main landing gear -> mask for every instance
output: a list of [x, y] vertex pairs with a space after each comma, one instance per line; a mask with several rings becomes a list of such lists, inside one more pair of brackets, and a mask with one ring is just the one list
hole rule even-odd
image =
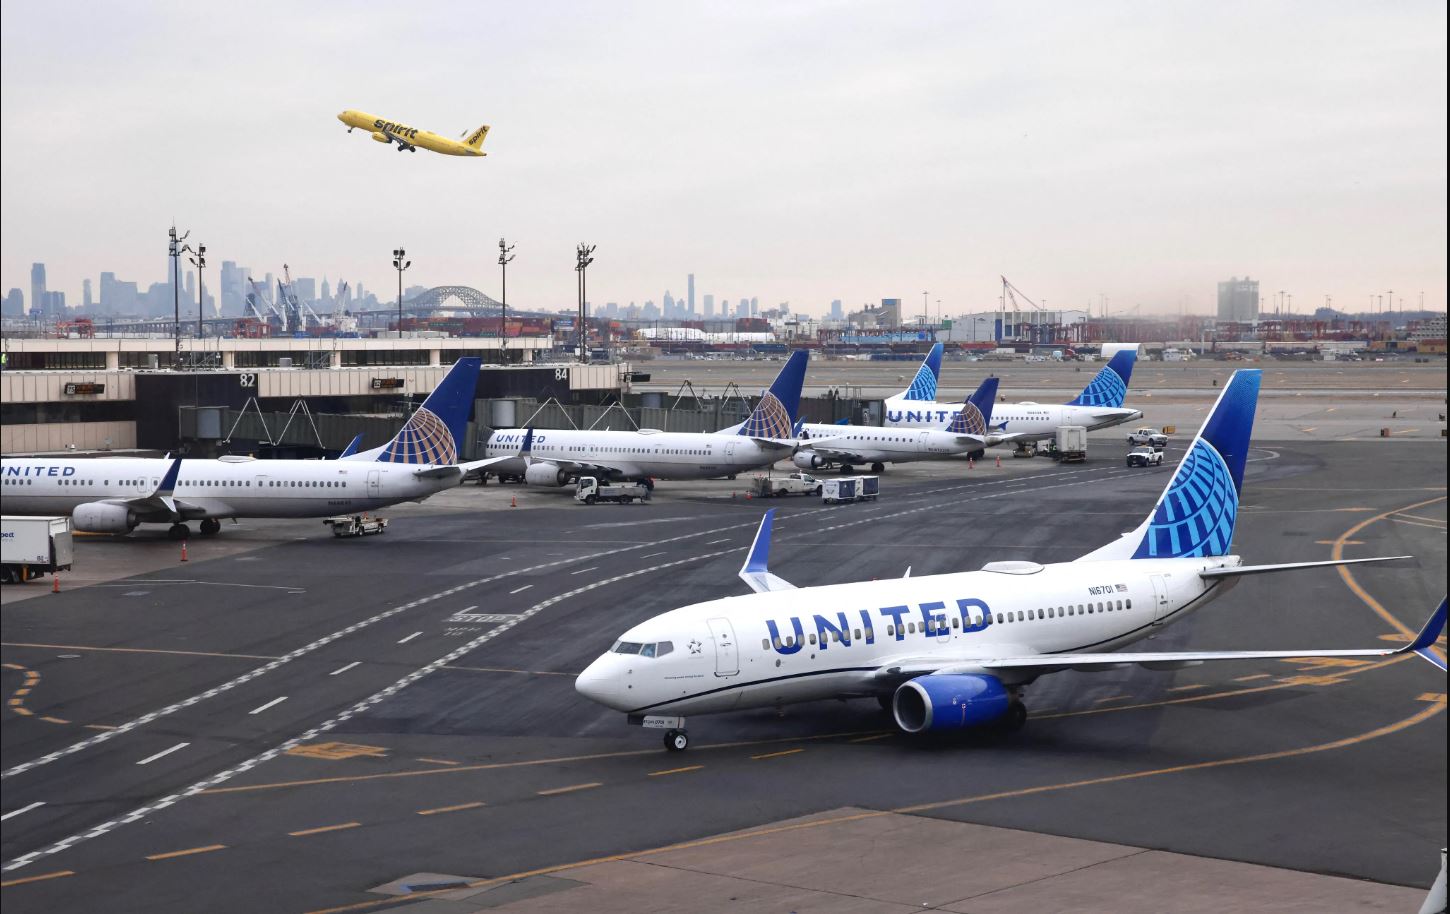
[[200, 532], [204, 535], [210, 536], [219, 533], [221, 526], [220, 520], [213, 518], [202, 519], [200, 526]]
[[871, 465], [871, 473], [879, 474], [884, 473], [885, 465], [880, 462], [876, 462]]
[[186, 523], [173, 523], [168, 530], [168, 538], [174, 541], [185, 540], [189, 538], [190, 533], [190, 529]]
[[664, 735], [664, 743], [665, 747], [668, 751], [677, 752], [683, 751], [687, 748], [689, 743], [687, 731], [683, 729], [668, 729]]

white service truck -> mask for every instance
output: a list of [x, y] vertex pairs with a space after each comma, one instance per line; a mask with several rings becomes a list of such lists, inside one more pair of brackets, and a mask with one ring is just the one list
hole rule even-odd
[[603, 501], [629, 504], [636, 500], [647, 500], [649, 496], [649, 489], [645, 484], [636, 482], [626, 483], [601, 483], [598, 478], [591, 476], [583, 476], [578, 478], [575, 497], [578, 502], [591, 505]]
[[21, 583], [46, 573], [71, 569], [73, 561], [73, 543], [71, 519], [67, 517], [2, 516], [0, 520], [0, 580], [4, 583]]
[[878, 494], [879, 476], [847, 476], [822, 480], [821, 498], [824, 504], [832, 504], [862, 501], [875, 501]]
[[822, 482], [809, 474], [797, 472], [784, 476], [756, 476], [751, 479], [751, 494], [758, 498], [822, 493]]
[[1064, 463], [1079, 462], [1085, 461], [1087, 457], [1087, 428], [1082, 426], [1059, 426], [1056, 431], [1056, 459]]

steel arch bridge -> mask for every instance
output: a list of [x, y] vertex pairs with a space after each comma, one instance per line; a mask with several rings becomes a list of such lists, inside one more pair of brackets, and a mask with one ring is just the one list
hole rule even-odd
[[[452, 285], [435, 287], [413, 298], [403, 302], [403, 309], [418, 313], [441, 310], [455, 310], [472, 311], [482, 315], [498, 316], [502, 307], [501, 303], [473, 287]], [[449, 299], [456, 300], [449, 305]]]

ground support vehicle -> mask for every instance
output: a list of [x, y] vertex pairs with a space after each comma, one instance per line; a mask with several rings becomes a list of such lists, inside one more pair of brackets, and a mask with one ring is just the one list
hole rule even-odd
[[1087, 460], [1087, 428], [1082, 426], [1061, 426], [1056, 431], [1056, 458], [1064, 463], [1081, 462]]
[[6, 516], [0, 519], [0, 580], [4, 583], [21, 583], [49, 572], [70, 570], [73, 562], [73, 541], [70, 517]]
[[1149, 427], [1142, 427], [1131, 432], [1126, 436], [1128, 445], [1139, 446], [1147, 445], [1162, 449], [1168, 442], [1168, 435], [1156, 429]]
[[1163, 459], [1163, 451], [1149, 446], [1137, 447], [1126, 455], [1126, 463], [1127, 467], [1140, 467], [1161, 466]]
[[751, 494], [755, 497], [782, 497], [788, 495], [799, 495], [822, 494], [822, 482], [809, 474], [805, 473], [792, 473], [785, 476], [756, 476], [751, 479]]
[[388, 519], [379, 517], [370, 517], [366, 514], [334, 516], [324, 519], [323, 523], [331, 527], [333, 535], [337, 537], [354, 537], [375, 534], [382, 534], [388, 525]]
[[583, 476], [578, 479], [575, 497], [576, 501], [591, 505], [602, 501], [629, 504], [636, 500], [648, 500], [650, 488], [645, 484], [637, 482], [625, 483], [601, 483], [597, 477]]
[[823, 480], [821, 495], [824, 504], [832, 504], [865, 501], [875, 501], [878, 495], [879, 477], [873, 476], [851, 476]]

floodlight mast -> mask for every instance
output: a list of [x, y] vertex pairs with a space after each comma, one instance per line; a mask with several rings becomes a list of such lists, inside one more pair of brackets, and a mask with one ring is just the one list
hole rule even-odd
[[403, 272], [411, 266], [411, 260], [405, 260], [406, 251], [401, 247], [393, 251], [393, 265], [398, 273], [398, 291], [397, 295], [398, 313], [398, 340], [401, 341], [403, 330], [403, 311], [402, 307], [403, 277]]
[[514, 245], [507, 244], [505, 239], [501, 237], [499, 241], [499, 255], [498, 262], [501, 268], [501, 305], [500, 338], [501, 359], [504, 364], [508, 364], [507, 345], [507, 297], [506, 274], [507, 264], [514, 259]]
[[179, 258], [184, 249], [189, 251], [189, 247], [182, 244], [189, 235], [189, 230], [179, 236], [174, 224], [169, 230], [169, 255], [173, 260], [173, 281], [174, 315], [173, 329], [175, 349], [175, 354], [173, 368], [179, 368], [180, 363], [179, 296]]
[[197, 268], [198, 276], [198, 315], [197, 338], [204, 338], [204, 286], [203, 273], [206, 262], [205, 257], [206, 247], [200, 243], [189, 260]]
[[593, 261], [592, 254], [597, 246], [580, 242], [576, 250], [576, 270], [579, 277], [578, 281], [579, 299], [578, 328], [577, 332], [580, 363], [588, 364], [587, 336], [585, 327], [587, 319], [587, 283], [586, 272], [588, 267]]

